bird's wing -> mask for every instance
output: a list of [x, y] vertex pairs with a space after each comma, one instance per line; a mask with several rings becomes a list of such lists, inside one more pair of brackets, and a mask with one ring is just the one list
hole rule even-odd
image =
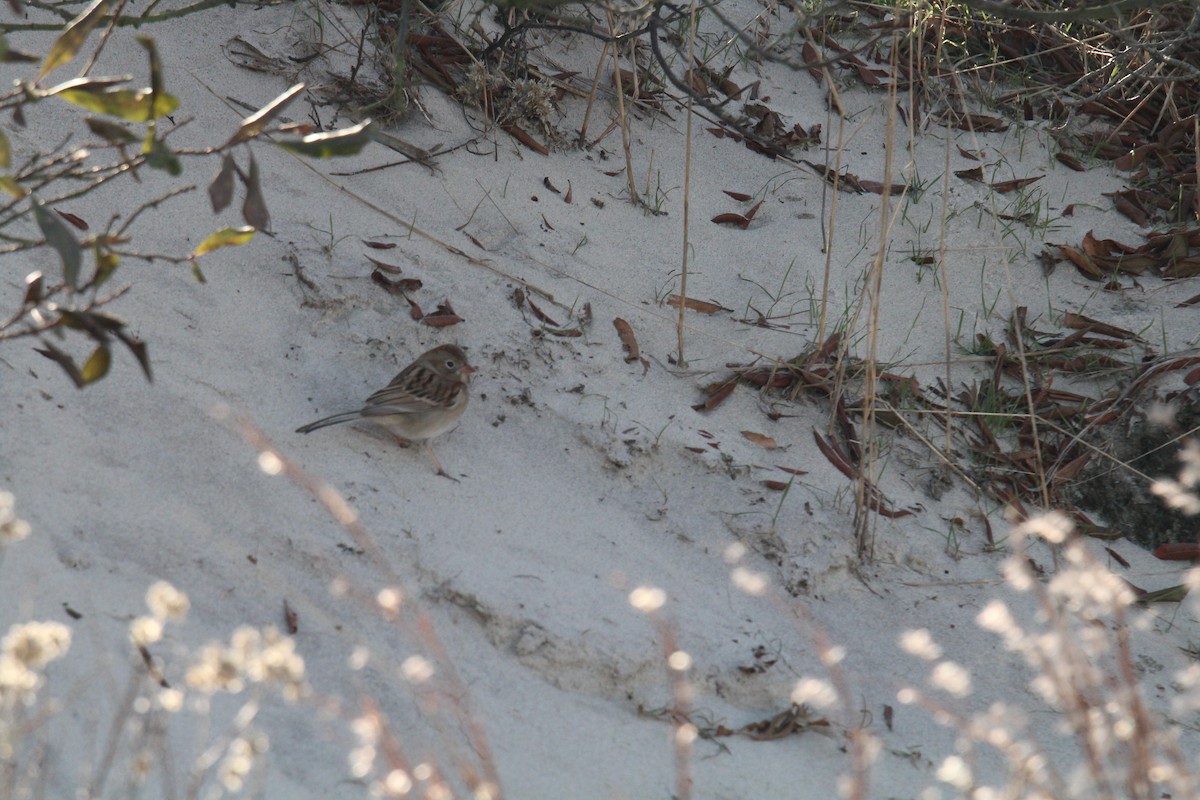
[[[461, 384], [447, 384], [431, 372], [418, 373], [407, 367], [391, 381], [387, 387], [372, 394], [367, 400], [362, 411], [363, 416], [370, 416], [400, 413], [417, 413], [442, 408], [452, 404], [462, 390]], [[418, 376], [425, 378], [419, 381]]]

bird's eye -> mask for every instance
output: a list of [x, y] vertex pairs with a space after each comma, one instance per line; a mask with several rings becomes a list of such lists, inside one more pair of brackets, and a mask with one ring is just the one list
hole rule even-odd
[[447, 368], [451, 370], [455, 369], [457, 363], [451, 359], [445, 362]]

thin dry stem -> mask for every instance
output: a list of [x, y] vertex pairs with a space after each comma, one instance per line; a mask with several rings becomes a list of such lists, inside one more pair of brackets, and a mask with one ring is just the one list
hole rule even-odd
[[[684, 318], [687, 302], [687, 283], [689, 271], [689, 237], [691, 166], [692, 162], [693, 98], [690, 92], [687, 99], [687, 111], [684, 170], [681, 274], [680, 293], [681, 299], [678, 310], [677, 335], [678, 359], [680, 366], [686, 368], [687, 364], [685, 355]], [[689, 69], [695, 69], [696, 7], [696, 0], [692, 0], [689, 14]]]
[[591, 87], [588, 93], [585, 111], [578, 138], [578, 142], [581, 147], [587, 147], [587, 131], [596, 96], [599, 88], [604, 62], [608, 55], [609, 48], [613, 46], [611, 42], [606, 41], [603, 45], [599, 56]]
[[[615, 45], [612, 49], [612, 56], [618, 113], [618, 121], [622, 136], [622, 144], [626, 167], [626, 173], [631, 203], [638, 205], [642, 203], [636, 188], [632, 162], [629, 123], [626, 112], [619, 48]], [[607, 13], [610, 35], [616, 39], [615, 21], [613, 13], [610, 9]], [[633, 70], [636, 82], [636, 63]]]

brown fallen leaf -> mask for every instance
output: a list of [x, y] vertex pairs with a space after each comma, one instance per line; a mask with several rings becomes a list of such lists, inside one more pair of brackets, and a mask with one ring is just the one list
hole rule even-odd
[[1135, 148], [1118, 158], [1114, 160], [1113, 164], [1117, 169], [1126, 170], [1130, 170], [1135, 169], [1139, 166], [1152, 155], [1162, 151], [1162, 146], [1157, 143], [1150, 143]]
[[1161, 545], [1152, 552], [1153, 556], [1161, 560], [1191, 560], [1200, 559], [1200, 544], [1192, 542], [1170, 543]]
[[397, 280], [393, 280], [385, 276], [381, 270], [377, 269], [371, 273], [371, 281], [382, 287], [390, 294], [396, 295], [418, 290], [422, 287], [422, 283], [419, 279], [411, 278]]
[[718, 406], [728, 398], [732, 393], [738, 382], [736, 377], [723, 382], [711, 385], [707, 389], [708, 395], [704, 402], [692, 406], [693, 410], [700, 411], [710, 411]]
[[965, 180], [981, 182], [983, 181], [983, 172], [982, 167], [974, 167], [974, 168], [962, 170], [958, 170], [954, 172], [955, 176]]
[[717, 224], [729, 224], [734, 225], [742, 229], [748, 229], [751, 220], [747, 217], [733, 212], [728, 212], [714, 216], [711, 221]]
[[979, 114], [969, 113], [965, 114], [951, 114], [951, 125], [956, 128], [978, 132], [1002, 132], [1008, 130], [1009, 124], [1002, 119]]
[[432, 314], [426, 315], [421, 318], [421, 322], [432, 327], [446, 327], [461, 323], [465, 321], [454, 312], [448, 300], [442, 302]]
[[577, 338], [583, 335], [582, 329], [574, 328], [562, 328], [544, 327], [538, 330], [550, 335], [566, 338]]
[[819, 85], [823, 84], [823, 74], [820, 68], [822, 64], [822, 59], [814, 46], [810, 42], [805, 41], [802, 47], [802, 59], [806, 65], [807, 70], [811, 76]]
[[1011, 192], [1029, 185], [1043, 178], [1043, 175], [1014, 179], [990, 184], [992, 189], [1003, 194]]
[[1131, 568], [1131, 564], [1127, 560], [1114, 550], [1106, 545], [1104, 549], [1112, 559], [1123, 567], [1127, 569]]
[[688, 297], [682, 299], [679, 295], [673, 294], [667, 298], [667, 304], [677, 309], [681, 304], [687, 308], [705, 314], [715, 314], [721, 312], [730, 312], [733, 310], [715, 303], [703, 301]]
[[397, 275], [402, 274], [403, 271], [401, 267], [383, 262], [366, 255], [367, 260], [376, 266], [381, 271], [390, 275]]
[[1200, 304], [1200, 295], [1195, 295], [1175, 305], [1176, 308], [1191, 307]]
[[1083, 172], [1087, 170], [1078, 159], [1066, 152], [1060, 151], [1054, 155], [1058, 161], [1074, 171]]
[[[863, 179], [858, 183], [866, 193], [873, 193], [881, 195], [884, 193], [885, 185], [881, 182]], [[907, 184], [891, 184], [888, 188], [890, 194], [899, 194], [905, 190]]]
[[1085, 330], [1119, 339], [1139, 339], [1138, 335], [1132, 331], [1093, 319], [1084, 315], [1072, 312], [1065, 312], [1063, 323], [1066, 327], [1079, 330]]
[[289, 635], [295, 635], [298, 631], [298, 616], [294, 609], [291, 608], [286, 598], [283, 602], [283, 608], [286, 630]]
[[1092, 259], [1078, 249], [1065, 245], [1048, 243], [1062, 252], [1084, 276], [1097, 280], [1101, 280], [1107, 277], [1107, 273], [1095, 264]]
[[395, 243], [383, 242], [364, 240], [363, 244], [368, 247], [373, 249], [384, 250], [395, 249], [398, 245]]
[[641, 359], [640, 349], [633, 331], [629, 323], [622, 318], [614, 318], [613, 323], [618, 333], [619, 338], [626, 353], [625, 361], [628, 363]]
[[770, 479], [765, 479], [760, 481], [760, 484], [764, 486], [764, 487], [773, 491], [784, 491], [789, 487], [789, 483]]
[[532, 297], [528, 297], [526, 301], [531, 311], [537, 319], [547, 325], [558, 328], [562, 327], [561, 323], [557, 322], [546, 314], [533, 302]]
[[749, 441], [762, 447], [768, 450], [776, 449], [778, 445], [775, 439], [769, 436], [760, 433], [744, 430], [740, 434]]
[[864, 192], [857, 175], [846, 171], [840, 174], [832, 168], [807, 160], [801, 161], [823, 178], [831, 186], [836, 185], [839, 189], [848, 193], [856, 193], [860, 194]]
[[798, 735], [813, 727], [824, 728], [830, 727], [829, 721], [822, 717], [816, 717], [808, 708], [793, 703], [790, 708], [770, 718], [744, 725], [738, 732], [752, 739], [760, 741], [771, 741], [794, 735]]
[[404, 298], [410, 306], [410, 317], [415, 321], [420, 321], [424, 315], [420, 306], [405, 294]]
[[547, 147], [535, 139], [533, 136], [514, 124], [511, 123], [502, 125], [501, 128], [527, 147], [544, 156], [549, 156], [549, 151]]
[[1149, 218], [1148, 212], [1140, 204], [1136, 195], [1129, 192], [1110, 193], [1116, 210], [1140, 226], [1148, 226]]

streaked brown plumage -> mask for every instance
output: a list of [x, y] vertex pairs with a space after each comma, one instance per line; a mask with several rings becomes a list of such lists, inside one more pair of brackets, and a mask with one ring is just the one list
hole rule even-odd
[[426, 352], [404, 369], [384, 388], [370, 395], [360, 409], [326, 417], [296, 429], [300, 433], [307, 433], [328, 426], [358, 419], [365, 419], [383, 427], [402, 440], [424, 443], [440, 475], [449, 477], [434, 453], [430, 440], [452, 429], [465, 411], [469, 401], [469, 375], [476, 371], [468, 362], [462, 350], [455, 345], [442, 345]]

